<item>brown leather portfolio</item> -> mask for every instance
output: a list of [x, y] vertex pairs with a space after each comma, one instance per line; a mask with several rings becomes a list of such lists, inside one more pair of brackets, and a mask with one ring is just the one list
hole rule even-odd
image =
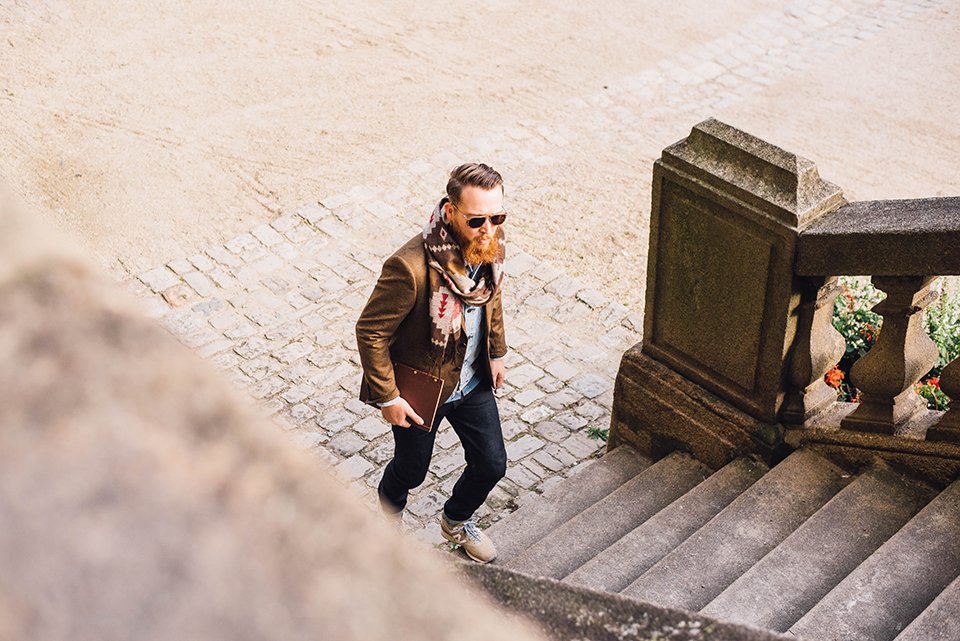
[[[401, 396], [424, 421], [424, 425], [412, 424], [426, 431], [431, 431], [438, 408], [444, 382], [439, 378], [428, 373], [397, 362], [393, 363], [396, 384]], [[361, 386], [360, 401], [368, 402], [368, 389], [364, 378]]]
[[395, 380], [401, 396], [410, 404], [413, 409], [423, 420], [425, 424], [416, 426], [427, 431], [431, 431], [438, 407], [444, 381], [435, 376], [400, 363], [394, 363]]

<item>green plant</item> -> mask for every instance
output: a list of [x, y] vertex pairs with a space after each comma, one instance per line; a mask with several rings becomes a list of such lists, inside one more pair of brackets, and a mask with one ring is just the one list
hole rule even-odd
[[601, 440], [605, 442], [608, 440], [609, 434], [609, 429], [607, 428], [590, 427], [588, 430], [588, 436], [596, 440]]
[[939, 386], [939, 377], [928, 377], [924, 381], [916, 383], [914, 388], [917, 393], [927, 401], [928, 409], [945, 410], [949, 407], [949, 399]]
[[[839, 363], [825, 375], [824, 380], [837, 390], [838, 400], [859, 402], [860, 393], [850, 382], [849, 376], [852, 365], [874, 345], [882, 323], [882, 318], [871, 309], [884, 298], [884, 294], [878, 290], [865, 278], [840, 277], [841, 294], [835, 300], [833, 324], [845, 340], [845, 352]], [[924, 319], [925, 329], [939, 349], [937, 364], [915, 386], [915, 391], [926, 400], [930, 409], [946, 410], [949, 405], [949, 400], [939, 387], [939, 377], [942, 370], [948, 363], [960, 356], [960, 297], [943, 295], [925, 310]], [[942, 290], [943, 280], [936, 282], [934, 287]]]
[[849, 383], [850, 370], [855, 362], [870, 350], [875, 342], [883, 319], [871, 309], [884, 298], [884, 294], [878, 290], [868, 280], [840, 277], [841, 294], [837, 296], [834, 306], [833, 325], [845, 340], [845, 351], [840, 361], [825, 377], [826, 382], [837, 390], [838, 400], [849, 402], [859, 402], [859, 391]]
[[945, 366], [960, 355], [960, 297], [941, 295], [939, 299], [930, 305], [925, 311], [925, 327], [927, 332], [937, 345], [939, 351], [937, 363], [929, 375], [938, 377]]

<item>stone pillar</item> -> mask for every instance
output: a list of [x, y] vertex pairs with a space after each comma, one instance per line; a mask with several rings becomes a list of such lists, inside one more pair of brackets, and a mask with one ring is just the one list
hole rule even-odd
[[874, 311], [883, 316], [883, 323], [876, 342], [869, 352], [855, 363], [851, 371], [851, 381], [861, 392], [861, 402], [855, 411], [841, 421], [842, 428], [857, 431], [892, 434], [918, 412], [926, 407], [924, 401], [914, 392], [913, 385], [936, 364], [938, 353], [936, 345], [924, 332], [921, 313], [936, 297], [937, 293], [929, 290], [934, 276], [875, 276], [871, 279], [876, 287], [887, 294], [886, 298], [875, 306]]
[[843, 203], [840, 188], [821, 180], [814, 164], [713, 119], [695, 126], [688, 138], [666, 149], [654, 168], [653, 198], [643, 351], [721, 396], [761, 421], [776, 422], [782, 400], [785, 357], [796, 332], [798, 295], [794, 290], [793, 269], [795, 242], [801, 228]]
[[[844, 203], [840, 188], [821, 179], [813, 163], [713, 119], [695, 125], [688, 138], [666, 148], [654, 168], [643, 346], [624, 355], [615, 396], [612, 443], [628, 431], [658, 435], [671, 446], [688, 446], [689, 417], [710, 414], [729, 427], [716, 447], [742, 447], [759, 435], [742, 433], [746, 426], [763, 431], [776, 425], [785, 393], [787, 356], [797, 332], [799, 297], [792, 271], [798, 235], [805, 226]], [[640, 362], [643, 356], [663, 366], [684, 383], [639, 373], [659, 370]], [[629, 440], [641, 447], [651, 439], [643, 435]], [[772, 443], [778, 437], [768, 431], [758, 438]], [[701, 436], [715, 420], [703, 418]], [[685, 382], [692, 382], [700, 391], [684, 389]], [[700, 447], [709, 448], [710, 434]]]
[[835, 390], [824, 382], [824, 375], [842, 359], [845, 347], [844, 339], [832, 324], [834, 302], [839, 292], [838, 277], [808, 277], [799, 279], [800, 303], [797, 316], [798, 320], [797, 337], [790, 353], [786, 395], [781, 413], [784, 424], [803, 425], [819, 412], [835, 402], [837, 395]]

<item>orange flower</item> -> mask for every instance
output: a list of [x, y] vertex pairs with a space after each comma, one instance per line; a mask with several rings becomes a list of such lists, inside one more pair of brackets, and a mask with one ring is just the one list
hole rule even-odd
[[933, 386], [938, 389], [939, 389], [939, 382], [940, 378], [938, 377], [932, 377], [928, 379], [927, 379], [926, 383]]
[[838, 367], [834, 367], [825, 375], [825, 379], [828, 385], [835, 388], [839, 388], [841, 382], [844, 378], [844, 373]]

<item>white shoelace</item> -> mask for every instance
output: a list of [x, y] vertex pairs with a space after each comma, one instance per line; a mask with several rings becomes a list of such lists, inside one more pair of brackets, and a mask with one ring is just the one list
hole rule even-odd
[[473, 521], [467, 521], [463, 523], [463, 529], [467, 536], [473, 540], [479, 542], [480, 540], [480, 534], [478, 529], [476, 525]]

